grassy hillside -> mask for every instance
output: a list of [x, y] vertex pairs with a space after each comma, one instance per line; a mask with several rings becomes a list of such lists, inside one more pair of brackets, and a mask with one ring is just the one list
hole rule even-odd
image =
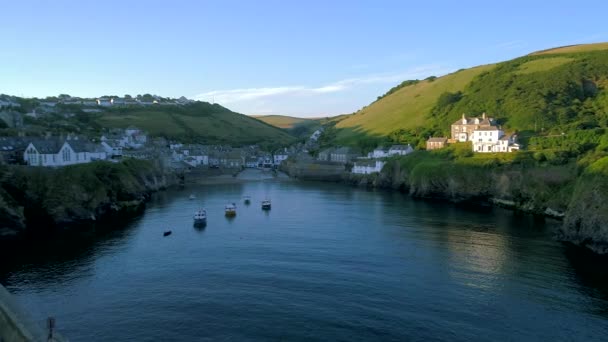
[[570, 46], [541, 51], [509, 61], [459, 71], [439, 78], [409, 82], [396, 91], [392, 91], [358, 112], [345, 118], [336, 124], [334, 143], [345, 144], [362, 144], [362, 139], [381, 139], [419, 144], [430, 135], [448, 135], [450, 125], [464, 113], [473, 116], [485, 112], [498, 119], [505, 129], [522, 132], [524, 136], [539, 136], [574, 132], [591, 128], [604, 128], [608, 126], [608, 43]]
[[279, 115], [262, 115], [258, 116], [256, 115], [251, 116], [270, 125], [283, 129], [289, 129], [294, 127], [294, 125], [302, 123], [309, 121], [314, 120], [314, 119], [301, 118], [289, 116]]
[[128, 108], [112, 109], [95, 118], [95, 122], [103, 127], [114, 128], [125, 128], [132, 125], [147, 131], [152, 135], [187, 141], [206, 143], [223, 143], [236, 145], [261, 143], [281, 145], [290, 143], [295, 139], [286, 132], [263, 122], [247, 116], [233, 112], [217, 104], [212, 105], [207, 103], [197, 103], [182, 107], [171, 106], [142, 108]]
[[463, 70], [432, 80], [426, 80], [402, 88], [397, 91], [378, 100], [354, 114], [349, 116], [337, 123], [336, 128], [343, 129], [339, 133], [339, 139], [345, 141], [356, 140], [361, 133], [378, 136], [387, 135], [397, 129], [409, 129], [424, 125], [427, 117], [435, 105], [441, 94], [445, 92], [454, 92], [464, 89], [466, 85], [470, 83], [472, 79], [485, 71], [491, 70], [495, 65], [487, 65], [474, 68]]

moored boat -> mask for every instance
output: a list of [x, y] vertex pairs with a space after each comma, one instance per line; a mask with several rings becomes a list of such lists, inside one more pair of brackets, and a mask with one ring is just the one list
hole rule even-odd
[[233, 203], [225, 206], [225, 216], [229, 217], [233, 217], [236, 216], [236, 207], [235, 203]]
[[251, 202], [251, 197], [249, 196], [244, 196], [244, 204], [249, 205]]
[[171, 234], [173, 232], [170, 230], [166, 231], [163, 233], [164, 238], [165, 237]]
[[189, 196], [189, 200], [193, 200], [197, 198], [196, 197], [194, 194], [192, 194]]
[[263, 210], [270, 210], [271, 208], [271, 201], [267, 199], [263, 201], [262, 200], [262, 204], [261, 206]]
[[193, 217], [194, 223], [196, 225], [201, 225], [206, 224], [207, 214], [205, 209], [198, 209], [200, 210], [196, 211]]

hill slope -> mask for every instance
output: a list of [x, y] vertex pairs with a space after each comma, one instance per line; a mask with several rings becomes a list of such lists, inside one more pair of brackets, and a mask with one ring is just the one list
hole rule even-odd
[[412, 139], [419, 144], [421, 139], [430, 135], [447, 135], [450, 124], [463, 114], [478, 115], [485, 112], [495, 117], [508, 130], [544, 132], [550, 131], [561, 132], [588, 127], [608, 127], [608, 94], [605, 88], [608, 84], [608, 43], [570, 46], [542, 51], [501, 63], [462, 70], [439, 78], [413, 83], [383, 97], [356, 113], [337, 123], [337, 143], [351, 144], [363, 137], [390, 137], [394, 140], [406, 141]]
[[155, 136], [163, 136], [168, 138], [205, 143], [221, 143], [237, 145], [245, 144], [264, 143], [281, 145], [293, 142], [293, 137], [284, 131], [248, 116], [236, 113], [216, 104], [212, 105], [208, 103], [199, 102], [181, 107], [174, 106], [139, 108], [126, 108], [112, 109], [96, 118], [96, 122], [102, 127], [115, 128], [124, 128], [133, 125], [146, 131]]
[[279, 115], [253, 115], [251, 116], [257, 119], [273, 126], [284, 129], [288, 129], [292, 128], [297, 124], [303, 123], [308, 121], [315, 120], [313, 119], [301, 118], [289, 116]]

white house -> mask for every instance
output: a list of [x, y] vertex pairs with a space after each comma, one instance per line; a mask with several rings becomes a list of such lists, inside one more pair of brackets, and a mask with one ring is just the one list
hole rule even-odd
[[509, 136], [505, 136], [504, 132], [498, 128], [493, 126], [494, 127], [481, 127], [473, 131], [473, 152], [482, 152], [486, 153], [491, 152], [512, 152], [519, 149], [519, 146], [516, 142], [516, 135]]
[[389, 155], [388, 151], [389, 152], [386, 148], [380, 147], [378, 147], [368, 154], [368, 157], [371, 158], [381, 158], [388, 157]]
[[355, 162], [351, 172], [355, 174], [369, 174], [373, 173], [380, 172], [385, 164], [385, 163], [386, 162], [377, 160], [375, 161], [363, 160], [365, 161], [359, 161]]
[[254, 157], [247, 157], [245, 161], [245, 167], [250, 168], [257, 168], [258, 166], [258, 158]]
[[409, 145], [394, 145], [389, 148], [388, 153], [389, 156], [393, 156], [398, 155], [403, 156], [411, 153], [415, 150], [411, 147], [411, 145], [407, 144]]
[[117, 157], [122, 157], [123, 155], [123, 148], [119, 142], [115, 140], [110, 140], [106, 139], [101, 142], [101, 144], [105, 151], [107, 156], [110, 158]]
[[87, 142], [76, 140], [40, 139], [39, 140], [30, 142], [24, 153], [24, 161], [31, 166], [60, 166], [87, 163], [97, 160], [105, 160], [107, 156], [106, 153], [101, 146], [96, 146]]
[[323, 131], [320, 129], [317, 130], [311, 135], [310, 140], [315, 141], [317, 141], [321, 135]]
[[284, 150], [279, 150], [274, 153], [273, 156], [273, 161], [275, 166], [277, 166], [281, 164], [282, 162], [288, 158], [288, 155], [286, 151], [288, 149], [282, 149]]

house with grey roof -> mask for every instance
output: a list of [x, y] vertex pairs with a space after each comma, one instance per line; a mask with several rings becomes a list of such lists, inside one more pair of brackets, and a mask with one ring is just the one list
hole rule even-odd
[[45, 139], [32, 139], [29, 143], [23, 154], [23, 158], [26, 163], [31, 166], [41, 166], [56, 167], [76, 164], [87, 163], [97, 160], [105, 160], [107, 155], [102, 146], [85, 141], [74, 139], [66, 140], [54, 138], [47, 138]]
[[406, 145], [394, 145], [389, 148], [388, 153], [389, 156], [393, 156], [398, 155], [403, 156], [412, 153], [414, 150], [410, 144]]
[[349, 162], [353, 159], [359, 155], [354, 151], [354, 150], [349, 147], [342, 147], [332, 151], [330, 157], [330, 161], [333, 162], [345, 164]]

